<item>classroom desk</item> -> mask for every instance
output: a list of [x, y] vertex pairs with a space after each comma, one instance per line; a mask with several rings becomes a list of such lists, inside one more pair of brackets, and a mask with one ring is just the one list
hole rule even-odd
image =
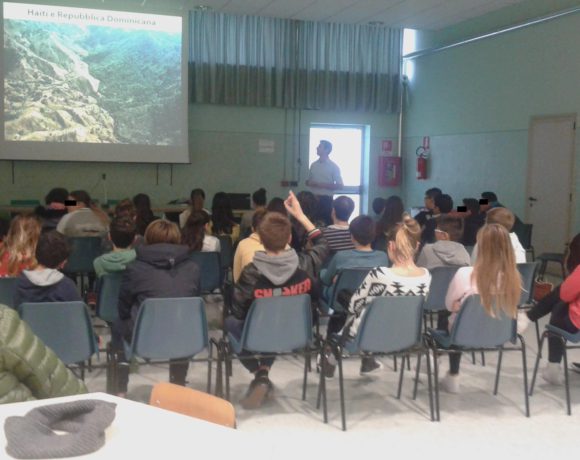
[[[84, 399], [97, 399], [116, 403], [116, 418], [106, 432], [106, 443], [100, 450], [79, 458], [124, 460], [135, 459], [187, 459], [212, 457], [217, 458], [239, 458], [241, 448], [249, 452], [254, 450], [252, 441], [239, 431], [144, 404], [103, 393], [89, 393], [89, 394], [10, 404], [0, 405], [0, 458], [9, 458], [5, 451], [6, 441], [4, 430], [4, 420], [9, 416], [22, 416], [35, 407]], [[252, 455], [253, 458], [264, 458], [257, 452], [258, 456]], [[264, 449], [264, 453], [271, 454], [268, 449]]]

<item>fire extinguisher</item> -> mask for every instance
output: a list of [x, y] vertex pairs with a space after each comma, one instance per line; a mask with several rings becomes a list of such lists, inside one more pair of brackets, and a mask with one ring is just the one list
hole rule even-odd
[[416, 175], [417, 180], [427, 180], [427, 159], [429, 151], [426, 147], [421, 146], [416, 149], [417, 161], [417, 177]]

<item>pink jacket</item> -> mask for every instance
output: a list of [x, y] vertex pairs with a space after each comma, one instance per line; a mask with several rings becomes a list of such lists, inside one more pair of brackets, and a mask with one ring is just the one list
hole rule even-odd
[[580, 329], [580, 265], [575, 269], [570, 276], [567, 277], [560, 287], [560, 297], [562, 301], [569, 304], [569, 313], [570, 319], [575, 326]]

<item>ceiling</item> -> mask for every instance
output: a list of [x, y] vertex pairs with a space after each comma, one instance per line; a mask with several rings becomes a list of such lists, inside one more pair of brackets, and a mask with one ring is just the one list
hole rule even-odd
[[[525, 0], [169, 0], [180, 4], [181, 7], [192, 9], [200, 5], [208, 6], [214, 11], [231, 14], [255, 15], [315, 21], [366, 24], [377, 21], [387, 26], [429, 30], [438, 30], [520, 2]], [[168, 0], [137, 0], [149, 6], [167, 2]]]

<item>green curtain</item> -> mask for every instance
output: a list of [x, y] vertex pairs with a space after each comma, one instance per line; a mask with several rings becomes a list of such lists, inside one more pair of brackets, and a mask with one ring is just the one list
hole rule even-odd
[[190, 12], [190, 53], [189, 72], [191, 102], [283, 108], [365, 111], [389, 113], [398, 112], [401, 69], [402, 30], [378, 27], [308, 22], [281, 19], [198, 12]]

